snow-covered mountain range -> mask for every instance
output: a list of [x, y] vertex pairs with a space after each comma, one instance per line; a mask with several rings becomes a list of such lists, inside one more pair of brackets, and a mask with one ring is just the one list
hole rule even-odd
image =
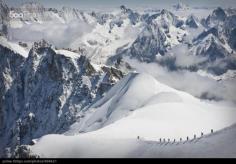
[[[182, 3], [175, 5], [170, 9], [159, 9], [135, 10], [123, 5], [111, 12], [105, 11], [83, 11], [65, 6], [60, 9], [46, 7], [37, 3], [26, 3], [19, 7], [8, 7], [4, 2], [0, 0], [0, 141], [0, 157], [59, 157], [61, 153], [66, 157], [137, 157], [139, 153], [144, 157], [168, 157], [173, 157], [178, 148], [167, 148], [163, 156], [159, 153], [160, 149], [159, 137], [173, 140], [202, 133], [207, 134], [212, 129], [219, 131], [236, 123], [235, 93], [236, 71], [236, 9], [228, 9], [218, 8], [210, 9], [200, 8], [196, 9]], [[195, 143], [201, 146], [204, 142], [211, 143], [222, 139], [223, 133], [218, 133], [206, 138]], [[107, 147], [117, 140], [114, 152], [109, 153]], [[234, 125], [227, 133], [234, 144], [236, 143], [230, 135], [235, 135]], [[69, 142], [74, 151], [66, 151], [61, 149]], [[216, 145], [216, 155], [213, 149], [209, 150], [209, 155], [215, 157], [220, 151]], [[104, 155], [98, 152], [104, 143]], [[92, 152], [90, 140], [96, 143]], [[187, 152], [193, 156], [200, 156], [198, 151], [196, 155], [192, 152]], [[140, 146], [144, 147], [141, 152], [137, 151]], [[184, 146], [188, 151], [192, 145]], [[228, 156], [236, 155], [234, 150]], [[132, 146], [123, 146], [119, 148], [118, 144]], [[187, 156], [182, 153], [175, 156]], [[56, 142], [49, 144], [54, 138]], [[123, 149], [126, 154], [119, 153]], [[142, 138], [137, 142], [137, 136]], [[82, 143], [75, 143], [78, 139]], [[71, 145], [79, 145], [77, 148]]]

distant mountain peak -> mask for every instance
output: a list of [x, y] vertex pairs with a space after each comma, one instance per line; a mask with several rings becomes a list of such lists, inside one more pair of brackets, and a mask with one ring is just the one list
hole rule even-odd
[[44, 8], [44, 7], [41, 3], [32, 1], [24, 3], [23, 3], [21, 7], [22, 8], [26, 8], [35, 9]]
[[227, 15], [225, 11], [220, 7], [216, 8], [215, 10], [213, 10], [212, 14], [209, 15], [206, 20], [204, 24], [208, 27], [212, 27], [219, 24], [220, 23], [225, 21], [227, 17]]
[[184, 10], [189, 9], [189, 6], [188, 5], [183, 3], [183, 2], [180, 1], [175, 5], [172, 6], [177, 10]]
[[38, 49], [44, 47], [51, 47], [51, 46], [48, 42], [43, 39], [37, 42], [34, 42], [33, 47], [33, 49]]
[[121, 5], [120, 8], [122, 10], [126, 10], [127, 9], [125, 5]]
[[187, 19], [186, 21], [186, 25], [187, 25], [192, 28], [198, 28], [199, 27], [198, 18], [191, 14]]
[[225, 9], [223, 9], [220, 7], [216, 8], [213, 12], [212, 15], [218, 17], [218, 18], [223, 20], [223, 18], [224, 20], [226, 16], [227, 16], [224, 10]]

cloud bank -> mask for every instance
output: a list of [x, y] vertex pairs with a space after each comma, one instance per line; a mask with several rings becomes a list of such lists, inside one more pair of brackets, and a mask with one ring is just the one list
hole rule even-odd
[[209, 77], [200, 75], [196, 72], [191, 72], [187, 70], [170, 71], [166, 68], [157, 64], [158, 63], [142, 63], [134, 59], [125, 58], [124, 60], [130, 64], [137, 72], [150, 74], [157, 79], [157, 80], [174, 88], [180, 90], [187, 92], [196, 97], [207, 99], [222, 100], [231, 102], [236, 103], [236, 99], [235, 95], [236, 91], [236, 79], [227, 79], [219, 81]]
[[84, 22], [77, 20], [65, 24], [65, 23], [54, 22], [54, 21], [42, 23], [42, 24], [37, 23], [27, 24], [24, 25], [20, 28], [10, 28], [9, 31], [9, 35], [11, 36], [11, 40], [16, 41], [21, 41], [30, 42], [37, 41], [43, 39], [44, 39], [56, 46], [62, 48], [71, 46], [70, 45], [70, 44], [80, 37], [89, 32], [93, 29], [93, 25], [90, 25]]

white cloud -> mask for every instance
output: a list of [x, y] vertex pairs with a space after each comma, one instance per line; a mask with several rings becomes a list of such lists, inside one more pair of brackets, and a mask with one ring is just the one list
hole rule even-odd
[[54, 45], [58, 47], [67, 47], [74, 41], [78, 38], [82, 36], [82, 35], [91, 31], [93, 27], [92, 25], [89, 25], [84, 22], [80, 21], [74, 21], [67, 24], [52, 21], [50, 22], [45, 22], [41, 24], [37, 23], [30, 24], [26, 25], [24, 25], [20, 28], [11, 28], [9, 29], [9, 33], [11, 37], [11, 40], [18, 41], [23, 41], [28, 42], [37, 41], [43, 39], [47, 40], [48, 41]]
[[187, 46], [188, 45], [182, 44], [176, 46], [170, 51], [170, 52], [161, 58], [157, 59], [158, 60], [165, 60], [166, 58], [173, 57], [175, 58], [175, 62], [176, 66], [181, 67], [187, 67], [196, 65], [207, 60], [207, 57], [197, 56], [193, 54], [192, 55]]
[[157, 80], [174, 88], [180, 90], [187, 92], [191, 94], [196, 97], [200, 97], [204, 95], [208, 98], [217, 98], [222, 99], [226, 101], [230, 101], [236, 103], [236, 95], [235, 97], [236, 89], [236, 79], [231, 79], [219, 81], [213, 79], [209, 77], [199, 75], [197, 72], [191, 72], [186, 70], [176, 71], [168, 71], [168, 69], [159, 65], [156, 63], [142, 63], [136, 60], [132, 59], [125, 58], [125, 59], [132, 67], [136, 69], [137, 72], [150, 74], [156, 78]]

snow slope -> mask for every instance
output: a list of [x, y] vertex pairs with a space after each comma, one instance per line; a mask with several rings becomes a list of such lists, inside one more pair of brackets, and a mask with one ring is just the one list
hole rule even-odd
[[115, 158], [113, 157], [124, 158], [132, 157], [137, 158], [185, 158], [183, 157], [192, 158], [207, 158], [211, 157], [220, 158], [225, 157], [236, 158], [236, 138], [235, 140], [236, 132], [236, 125], [232, 126], [232, 127], [225, 129], [213, 134], [192, 140], [187, 142], [165, 143], [160, 143], [157, 141], [149, 141], [133, 139], [122, 139], [112, 140], [110, 139], [102, 140], [99, 138], [87, 138], [80, 136], [71, 136], [71, 137], [60, 135], [48, 135], [44, 137], [35, 145], [31, 147], [32, 152], [38, 154], [42, 157], [62, 157], [81, 158], [85, 157], [89, 158], [100, 158], [104, 157]]
[[[163, 148], [155, 142], [162, 138], [166, 138], [179, 140], [180, 137], [184, 139], [188, 136], [192, 138], [195, 133], [198, 137], [202, 132], [205, 134], [209, 133], [211, 129], [219, 130], [232, 125], [235, 123], [236, 110], [234, 106], [227, 105], [224, 103], [209, 102], [201, 101], [184, 92], [178, 91], [156, 81], [152, 76], [144, 74], [129, 74], [124, 79], [119, 82], [107, 93], [105, 97], [96, 103], [89, 109], [85, 113], [85, 117], [71, 126], [70, 130], [63, 135], [47, 135], [38, 140], [37, 144], [31, 147], [32, 151], [42, 157], [162, 157], [189, 156], [187, 155], [196, 156], [201, 155], [200, 148], [210, 152], [214, 157], [214, 147], [207, 148], [207, 144], [216, 144], [216, 150], [216, 154], [221, 152], [217, 150], [219, 147], [214, 140], [206, 139], [198, 144], [199, 150], [194, 149], [188, 152], [187, 150], [192, 149], [192, 144], [173, 147], [170, 145]], [[180, 152], [177, 153], [183, 146], [186, 147], [183, 154]], [[137, 136], [140, 136], [142, 140], [148, 140], [148, 142], [144, 141], [137, 141]], [[216, 137], [216, 141], [223, 139]], [[223, 144], [230, 144], [226, 142]], [[231, 153], [225, 155], [232, 155]], [[235, 134], [235, 130], [232, 132]], [[225, 137], [231, 137], [230, 135]]]
[[26, 49], [20, 46], [19, 44], [8, 41], [6, 38], [2, 37], [0, 37], [0, 44], [5, 47], [10, 49], [16, 53], [20, 54], [21, 55], [25, 58], [29, 57], [28, 56], [29, 50]]
[[56, 53], [59, 54], [63, 55], [67, 57], [74, 58], [78, 58], [81, 56], [77, 53], [75, 53], [71, 51], [65, 50], [61, 49], [63, 50], [55, 50]]
[[231, 125], [235, 122], [236, 111], [234, 106], [222, 102], [220, 103], [202, 101], [188, 94], [171, 88], [159, 82], [150, 75], [144, 74], [139, 74], [131, 73], [118, 83], [100, 100], [91, 106], [85, 113], [85, 117], [70, 127], [72, 128], [65, 134], [76, 134], [79, 132], [87, 132], [101, 129], [93, 133], [102, 136], [106, 136], [114, 138], [134, 138], [139, 135], [154, 141], [158, 137], [171, 137], [169, 138], [182, 137], [196, 133], [206, 130], [208, 131], [212, 128], [218, 130]]

